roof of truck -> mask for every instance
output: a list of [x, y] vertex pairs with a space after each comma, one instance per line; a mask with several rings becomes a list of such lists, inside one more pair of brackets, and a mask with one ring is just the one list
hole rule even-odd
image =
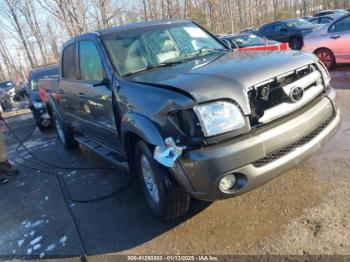
[[76, 36], [72, 38], [63, 44], [63, 48], [66, 46], [71, 44], [75, 42], [90, 36], [95, 37], [98, 35], [106, 35], [127, 30], [140, 29], [141, 29], [169, 24], [175, 24], [188, 22], [189, 23], [193, 22], [190, 20], [158, 20], [160, 21], [139, 22], [129, 24], [125, 25], [117, 26], [106, 29], [99, 30], [94, 32], [89, 32], [79, 35]]
[[96, 31], [98, 33], [102, 35], [106, 35], [112, 33], [120, 31], [128, 30], [145, 28], [150, 27], [167, 24], [175, 24], [185, 22], [192, 22], [189, 20], [159, 20], [159, 21], [139, 22], [129, 24], [125, 25], [112, 27], [107, 29], [104, 29]]

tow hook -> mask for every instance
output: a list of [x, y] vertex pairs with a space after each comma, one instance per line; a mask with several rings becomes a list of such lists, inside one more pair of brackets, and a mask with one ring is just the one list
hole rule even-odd
[[185, 147], [177, 146], [173, 138], [169, 137], [164, 140], [164, 145], [161, 146], [157, 146], [154, 151], [154, 157], [156, 161], [165, 166], [173, 168], [176, 160], [180, 157]]

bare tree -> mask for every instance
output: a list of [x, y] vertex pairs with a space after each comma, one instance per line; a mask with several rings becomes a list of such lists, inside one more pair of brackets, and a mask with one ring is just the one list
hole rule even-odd
[[47, 62], [47, 57], [48, 55], [46, 45], [43, 36], [41, 28], [40, 28], [37, 16], [37, 11], [32, 0], [18, 0], [18, 9], [23, 16], [30, 29], [34, 36], [40, 51], [41, 56], [44, 64], [48, 63]]
[[30, 66], [34, 67], [35, 65], [34, 60], [30, 52], [27, 40], [24, 34], [23, 28], [21, 23], [19, 19], [20, 15], [17, 7], [18, 1], [16, 0], [3, 0], [3, 1], [0, 5], [0, 16], [7, 22], [0, 21], [0, 26], [6, 29], [7, 30], [9, 24], [11, 27], [11, 32], [13, 33], [17, 33], [19, 37], [19, 42], [22, 44], [27, 56]]

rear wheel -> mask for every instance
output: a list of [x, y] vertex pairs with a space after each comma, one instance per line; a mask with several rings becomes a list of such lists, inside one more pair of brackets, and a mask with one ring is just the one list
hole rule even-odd
[[188, 211], [190, 203], [190, 196], [185, 191], [173, 178], [169, 170], [155, 161], [149, 148], [143, 141], [139, 141], [135, 147], [135, 158], [137, 172], [145, 197], [147, 203], [155, 215], [164, 220], [170, 220], [182, 215]]
[[329, 70], [330, 70], [334, 67], [335, 63], [335, 58], [333, 52], [328, 49], [323, 48], [315, 51], [315, 53], [318, 57], [324, 64], [327, 68]]
[[297, 37], [293, 37], [290, 41], [290, 43], [289, 44], [291, 49], [294, 50], [301, 50], [302, 46], [302, 41], [301, 39]]
[[63, 121], [62, 121], [55, 115], [53, 115], [53, 122], [59, 139], [67, 150], [68, 149], [74, 148], [78, 146], [78, 144], [74, 138], [73, 133], [73, 132], [64, 125]]

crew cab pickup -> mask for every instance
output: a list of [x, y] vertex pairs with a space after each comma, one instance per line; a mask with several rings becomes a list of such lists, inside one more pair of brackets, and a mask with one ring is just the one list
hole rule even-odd
[[336, 99], [336, 93], [330, 85], [330, 77], [326, 68], [314, 55], [297, 51], [275, 52], [234, 52], [223, 42], [204, 29], [190, 21], [163, 21], [132, 24], [80, 35], [63, 44], [59, 79], [44, 79], [38, 84], [46, 88], [58, 136], [67, 149], [82, 144], [104, 158], [129, 170], [130, 175], [138, 175], [147, 204], [161, 219], [172, 219], [185, 213], [189, 208], [191, 197], [211, 201], [233, 197], [258, 187], [290, 169], [313, 154], [331, 139], [340, 124], [340, 113]]

